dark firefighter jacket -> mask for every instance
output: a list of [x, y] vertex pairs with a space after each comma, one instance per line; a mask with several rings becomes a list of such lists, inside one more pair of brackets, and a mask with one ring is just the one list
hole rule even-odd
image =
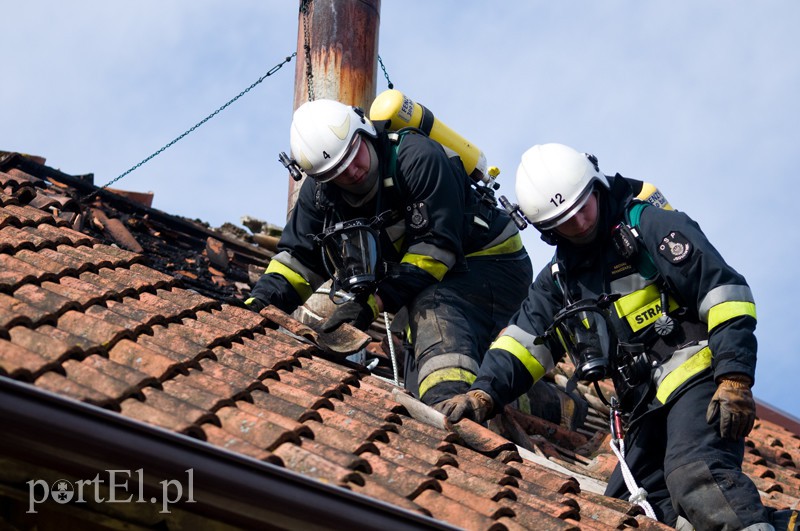
[[[365, 139], [374, 143], [380, 162], [380, 190], [368, 204], [355, 208], [342, 199], [340, 189], [332, 183], [319, 184], [308, 177], [302, 185], [296, 203], [278, 245], [278, 252], [250, 295], [289, 312], [305, 301], [329, 276], [322, 263], [321, 251], [313, 236], [323, 232], [326, 223], [372, 217], [387, 211], [392, 212], [381, 231], [381, 257], [389, 266], [389, 272], [376, 288], [387, 311], [394, 312], [411, 301], [422, 289], [442, 279], [450, 269], [465, 267], [467, 257], [523, 252], [523, 246], [517, 229], [507, 213], [482, 200], [458, 158], [449, 158], [441, 145], [422, 134], [411, 132], [400, 137], [380, 131], [377, 139]], [[391, 161], [394, 152], [396, 163]]]
[[[622, 341], [643, 343], [648, 357], [643, 379], [631, 389], [622, 389], [615, 378], [617, 393], [623, 396], [623, 409], [631, 412], [638, 403], [634, 417], [675, 398], [710, 366], [716, 378], [728, 373], [743, 373], [753, 378], [756, 364], [755, 307], [751, 291], [744, 278], [726, 263], [695, 222], [684, 213], [649, 206], [641, 210], [638, 231], [658, 274], [649, 278], [640, 273], [644, 266], [624, 261], [610, 242], [611, 229], [622, 221], [632, 197], [631, 182], [619, 175], [609, 178], [610, 188], [599, 185], [599, 237], [590, 245], [579, 247], [551, 234], [557, 244], [556, 259], [566, 273], [566, 283], [573, 301], [615, 293], [621, 296], [609, 309]], [[543, 334], [564, 304], [564, 297], [547, 266], [537, 277], [519, 311], [490, 347], [473, 387], [489, 392], [497, 404], [506, 404], [521, 394], [553, 367], [564, 354], [556, 345], [533, 340]], [[670, 314], [679, 326], [667, 338], [658, 338], [652, 325], [661, 313], [659, 283], [667, 286]]]

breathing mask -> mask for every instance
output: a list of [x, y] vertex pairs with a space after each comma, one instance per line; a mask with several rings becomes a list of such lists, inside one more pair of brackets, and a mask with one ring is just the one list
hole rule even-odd
[[585, 299], [569, 304], [556, 314], [553, 323], [546, 334], [558, 340], [570, 357], [575, 367], [575, 379], [586, 382], [596, 382], [605, 378], [611, 374], [611, 358], [617, 342], [607, 311], [607, 298], [602, 297], [598, 299]]
[[315, 237], [315, 241], [320, 245], [323, 263], [333, 282], [330, 297], [333, 302], [338, 303], [346, 301], [334, 299], [334, 293], [340, 289], [353, 295], [371, 293], [375, 289], [379, 276], [383, 273], [380, 258], [379, 234], [375, 227], [380, 227], [381, 217], [370, 220], [361, 218], [335, 223], [326, 227], [325, 231]]

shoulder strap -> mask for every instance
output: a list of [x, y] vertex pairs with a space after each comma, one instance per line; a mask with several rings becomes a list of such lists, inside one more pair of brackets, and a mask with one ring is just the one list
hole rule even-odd
[[636, 266], [640, 274], [647, 279], [655, 277], [658, 273], [655, 264], [640, 235], [639, 226], [642, 211], [647, 207], [652, 205], [650, 203], [638, 201], [632, 201], [626, 209], [625, 213], [626, 221], [637, 241], [638, 253], [636, 260]]
[[391, 179], [394, 185], [397, 189], [401, 197], [405, 198], [408, 196], [407, 189], [404, 182], [397, 175], [397, 164], [399, 149], [401, 143], [406, 134], [413, 132], [422, 132], [418, 129], [408, 127], [395, 132], [387, 132], [388, 156], [385, 178]]

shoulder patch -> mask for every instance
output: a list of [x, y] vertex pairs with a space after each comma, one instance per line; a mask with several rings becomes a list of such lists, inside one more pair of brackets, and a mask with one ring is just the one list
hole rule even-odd
[[423, 202], [417, 202], [406, 207], [409, 214], [410, 228], [416, 231], [421, 231], [427, 228], [429, 223], [427, 208]]
[[686, 237], [677, 231], [671, 231], [669, 234], [663, 237], [659, 245], [659, 253], [672, 263], [677, 264], [683, 261], [689, 257], [692, 251], [692, 246]]

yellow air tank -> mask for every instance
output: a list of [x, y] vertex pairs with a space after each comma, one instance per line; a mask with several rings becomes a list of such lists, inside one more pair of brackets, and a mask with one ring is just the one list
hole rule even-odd
[[673, 210], [673, 208], [660, 190], [653, 184], [648, 182], [644, 182], [641, 190], [636, 198], [640, 200], [645, 201], [657, 207], [667, 210]]
[[487, 161], [482, 151], [450, 128], [440, 120], [435, 118], [432, 112], [421, 104], [415, 102], [397, 90], [389, 89], [378, 95], [370, 107], [369, 118], [374, 121], [390, 120], [389, 130], [397, 131], [406, 127], [413, 127], [421, 130], [431, 138], [459, 156], [467, 173], [475, 180], [493, 184], [493, 179], [487, 175]]

